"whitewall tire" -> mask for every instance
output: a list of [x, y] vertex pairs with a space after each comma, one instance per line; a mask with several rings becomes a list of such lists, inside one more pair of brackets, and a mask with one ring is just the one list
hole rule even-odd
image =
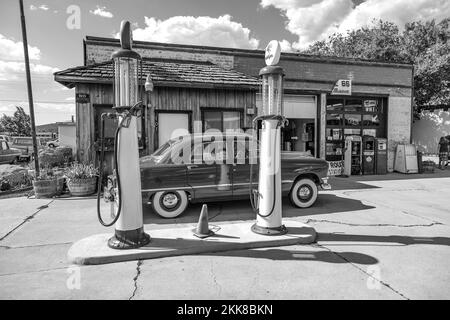
[[152, 203], [152, 207], [155, 212], [159, 215], [164, 218], [173, 218], [177, 217], [183, 213], [186, 209], [188, 205], [188, 198], [186, 192], [181, 190], [181, 191], [176, 190], [174, 191], [161, 191], [156, 193], [153, 198]]
[[307, 208], [313, 205], [317, 199], [318, 193], [318, 189], [316, 183], [312, 180], [308, 178], [301, 178], [295, 182], [291, 189], [289, 196], [291, 203], [295, 206], [301, 208]]

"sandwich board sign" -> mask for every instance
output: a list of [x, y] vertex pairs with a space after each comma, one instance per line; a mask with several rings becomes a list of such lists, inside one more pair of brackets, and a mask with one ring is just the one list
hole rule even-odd
[[334, 86], [332, 90], [331, 95], [351, 95], [352, 89], [352, 80], [346, 79], [339, 79]]

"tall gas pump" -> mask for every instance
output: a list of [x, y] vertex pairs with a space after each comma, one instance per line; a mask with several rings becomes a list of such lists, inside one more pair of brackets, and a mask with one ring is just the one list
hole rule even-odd
[[[132, 35], [129, 21], [122, 21], [120, 36], [121, 48], [114, 52], [112, 56], [114, 67], [114, 96], [115, 100], [114, 113], [102, 114], [102, 144], [100, 162], [100, 174], [97, 201], [98, 218], [102, 225], [107, 226], [115, 225], [115, 234], [108, 242], [109, 247], [117, 249], [129, 249], [144, 246], [150, 242], [150, 236], [144, 232], [143, 223], [141, 184], [139, 161], [137, 129], [137, 120], [141, 113], [142, 104], [139, 100], [139, 82], [141, 70], [141, 58], [139, 54], [132, 50]], [[105, 199], [112, 203], [111, 213], [113, 218], [110, 223], [105, 223], [101, 216], [100, 209], [100, 192], [103, 174], [102, 168], [104, 156], [103, 137], [104, 127], [103, 123], [105, 118], [118, 118], [118, 125], [115, 136], [114, 157], [115, 174], [109, 179], [108, 187], [105, 191]]]
[[285, 126], [287, 121], [283, 114], [283, 86], [284, 70], [276, 64], [279, 62], [281, 49], [279, 42], [274, 40], [268, 44], [265, 55], [266, 67], [262, 68], [259, 73], [262, 81], [262, 111], [259, 116], [253, 120], [254, 128], [258, 129], [258, 121], [261, 121], [259, 161], [259, 181], [258, 190], [251, 190], [251, 198], [252, 204], [257, 214], [256, 223], [252, 226], [251, 230], [256, 233], [266, 235], [278, 235], [287, 233], [287, 229], [282, 223], [281, 161], [281, 128]]

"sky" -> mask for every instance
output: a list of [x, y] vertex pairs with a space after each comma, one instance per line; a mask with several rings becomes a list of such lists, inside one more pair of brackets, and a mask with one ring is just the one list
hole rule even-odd
[[[133, 25], [133, 38], [136, 40], [250, 49], [263, 49], [271, 39], [280, 41], [283, 51], [302, 50], [315, 41], [325, 39], [334, 32], [344, 33], [371, 23], [372, 19], [381, 19], [393, 22], [401, 26], [407, 22], [434, 19], [438, 21], [450, 16], [450, 0], [125, 0], [24, 0], [36, 122], [42, 124], [68, 120], [75, 114], [74, 89], [68, 89], [52, 80], [54, 72], [83, 64], [82, 42], [85, 36], [117, 37], [121, 20], [129, 20]], [[20, 20], [19, 0], [0, 0], [0, 114], [13, 114], [16, 105], [21, 106], [28, 112], [27, 94]]]

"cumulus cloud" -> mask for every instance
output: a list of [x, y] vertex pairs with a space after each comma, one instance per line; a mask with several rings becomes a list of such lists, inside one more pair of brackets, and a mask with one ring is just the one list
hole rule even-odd
[[[24, 59], [23, 50], [23, 42], [17, 42], [12, 39], [7, 38], [0, 33], [0, 60], [19, 61]], [[30, 60], [40, 60], [40, 51], [37, 47], [33, 47], [29, 45], [28, 50]]]
[[101, 7], [97, 5], [96, 9], [95, 10], [91, 10], [89, 11], [91, 14], [106, 18], [112, 18], [115, 16], [112, 13], [106, 10], [106, 7]]
[[[0, 61], [0, 80], [18, 80], [24, 78], [25, 70], [25, 66], [24, 62], [6, 61]], [[41, 77], [46, 76], [51, 77], [54, 72], [59, 70], [56, 68], [40, 64], [30, 63], [30, 71], [33, 76]]]
[[346, 0], [261, 0], [260, 5], [264, 8], [272, 6], [280, 10], [287, 19], [286, 29], [300, 38], [291, 45], [296, 49], [303, 49], [315, 41], [324, 39], [335, 32], [344, 33], [350, 30], [359, 28], [368, 24], [374, 19], [380, 19], [393, 22], [397, 24], [401, 27], [407, 22], [421, 20], [435, 19], [439, 21], [446, 17], [450, 16], [450, 1], [446, 0], [368, 0], [364, 1]]
[[259, 46], [259, 41], [251, 36], [251, 31], [240, 23], [232, 21], [231, 15], [224, 15], [217, 18], [205, 16], [194, 17], [192, 16], [176, 16], [163, 20], [157, 20], [152, 17], [145, 17], [145, 23], [147, 25], [143, 28], [138, 28], [133, 31], [133, 38], [137, 40], [196, 45], [227, 47], [250, 49], [255, 49]]

